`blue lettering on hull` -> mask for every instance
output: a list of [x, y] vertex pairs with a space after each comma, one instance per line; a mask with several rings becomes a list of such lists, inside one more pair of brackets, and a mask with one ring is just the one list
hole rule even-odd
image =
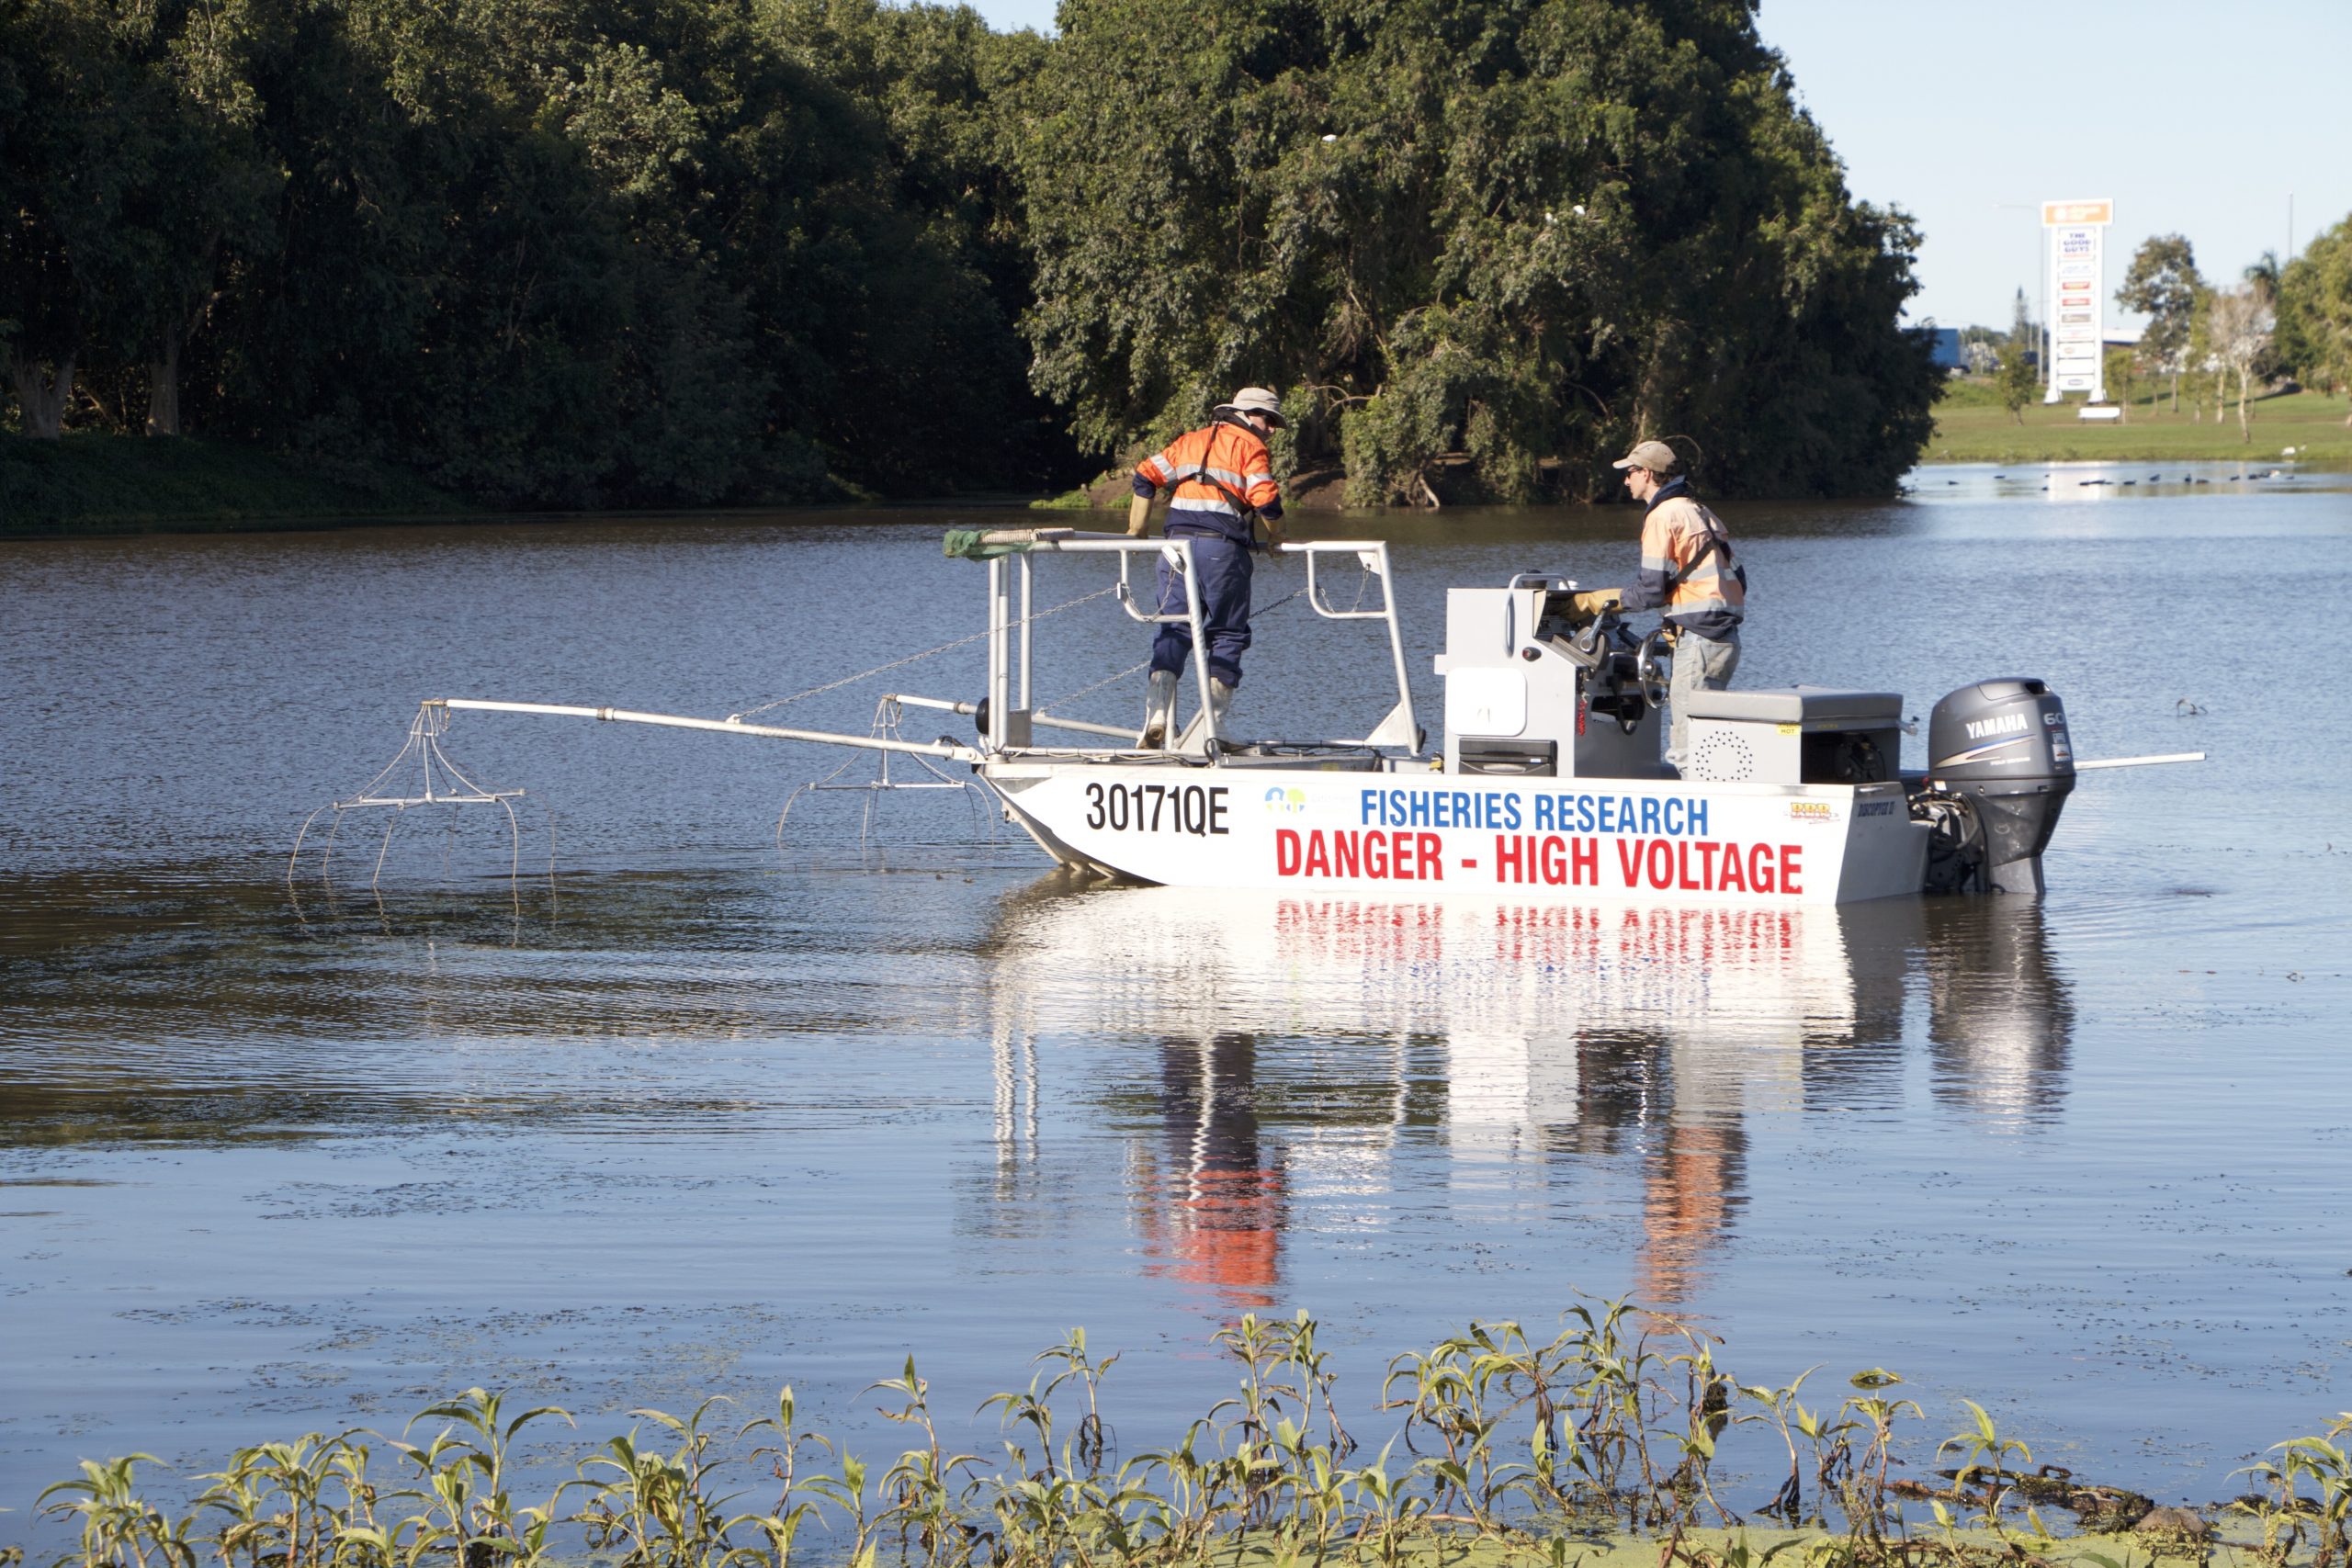
[[[1518, 832], [1530, 815], [1534, 831], [1676, 838], [1701, 838], [1708, 833], [1708, 803], [1702, 797], [1615, 795], [1561, 791], [1539, 791], [1527, 797], [1516, 792], [1442, 790], [1407, 786], [1361, 790], [1359, 826], [1384, 828], [1452, 828]], [[1523, 798], [1532, 809], [1522, 812]]]

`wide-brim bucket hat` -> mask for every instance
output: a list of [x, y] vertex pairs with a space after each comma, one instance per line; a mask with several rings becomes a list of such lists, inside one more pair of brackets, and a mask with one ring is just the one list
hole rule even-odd
[[1283, 413], [1277, 396], [1268, 389], [1252, 386], [1240, 389], [1229, 401], [1218, 404], [1213, 412], [1220, 413], [1228, 412], [1263, 413], [1276, 428], [1286, 428], [1287, 422]]

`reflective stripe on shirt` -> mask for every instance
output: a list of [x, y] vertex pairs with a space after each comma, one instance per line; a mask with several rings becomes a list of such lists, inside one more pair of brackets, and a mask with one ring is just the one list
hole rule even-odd
[[[1635, 591], [1625, 595], [1628, 608], [1662, 608], [1665, 619], [1704, 636], [1722, 637], [1744, 618], [1745, 589], [1734, 572], [1731, 542], [1720, 521], [1676, 481], [1669, 492], [1655, 497], [1645, 514], [1642, 536], [1640, 581]], [[1678, 583], [1673, 578], [1693, 560], [1698, 561]], [[1722, 541], [1713, 551], [1706, 549], [1712, 537]]]
[[1172, 490], [1171, 509], [1217, 513], [1238, 520], [1241, 512], [1204, 474], [1238, 492], [1251, 507], [1279, 509], [1280, 492], [1271, 470], [1271, 457], [1264, 442], [1246, 428], [1221, 422], [1180, 436], [1166, 448], [1136, 466], [1136, 475]]

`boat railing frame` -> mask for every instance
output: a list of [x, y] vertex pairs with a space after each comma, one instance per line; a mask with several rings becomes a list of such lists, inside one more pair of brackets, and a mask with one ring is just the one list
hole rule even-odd
[[[598, 706], [464, 698], [426, 699], [423, 712], [468, 711], [574, 717], [801, 741], [976, 763], [1011, 757], [1100, 757], [1135, 753], [1134, 730], [1033, 711], [1034, 553], [1116, 556], [1120, 573], [1114, 591], [1130, 616], [1141, 622], [1187, 625], [1196, 649], [1204, 647], [1204, 613], [1192, 540], [1143, 538], [1069, 529], [1042, 529], [1002, 536], [1019, 550], [988, 558], [988, 696], [982, 705], [897, 693], [883, 697], [894, 721], [899, 705], [986, 716], [976, 745], [945, 739], [921, 743], [881, 733], [863, 735]], [[1386, 545], [1380, 541], [1305, 541], [1273, 547], [1284, 554], [1305, 557], [1306, 580], [1303, 593], [1318, 616], [1334, 621], [1379, 620], [1385, 624], [1398, 700], [1381, 722], [1364, 738], [1293, 744], [1335, 748], [1397, 747], [1418, 753], [1422, 739], [1414, 718]], [[1337, 609], [1327, 601], [1317, 568], [1322, 557], [1350, 554], [1381, 583], [1382, 604], [1375, 609]], [[1182, 615], [1138, 607], [1129, 561], [1146, 554], [1170, 562], [1183, 580], [1186, 604]], [[1216, 721], [1205, 660], [1193, 660], [1200, 715], [1207, 716], [1172, 748], [1176, 754], [1215, 764], [1227, 738]], [[1123, 741], [1119, 746], [1038, 747], [1030, 739], [1039, 728]]]
[[[993, 755], [1095, 755], [1104, 747], [1039, 747], [1031, 739], [1038, 728], [1126, 739], [1131, 730], [1043, 714], [1034, 708], [1032, 637], [1035, 588], [1034, 554], [1114, 555], [1119, 563], [1115, 594], [1127, 616], [1142, 624], [1185, 624], [1197, 651], [1207, 646], [1193, 538], [1155, 538], [1077, 530], [1045, 529], [1023, 538], [1023, 550], [988, 559], [989, 671], [983, 750]], [[1316, 743], [1338, 747], [1395, 747], [1418, 750], [1421, 736], [1415, 720], [1386, 544], [1376, 540], [1287, 541], [1270, 549], [1305, 559], [1304, 596], [1317, 616], [1333, 621], [1378, 620], [1385, 626], [1397, 700], [1379, 723], [1363, 737]], [[1381, 582], [1381, 603], [1376, 608], [1337, 609], [1327, 599], [1317, 566], [1324, 557], [1353, 556], [1362, 569]], [[1132, 574], [1132, 562], [1147, 555], [1173, 566], [1183, 583], [1186, 608], [1180, 614], [1142, 607]], [[1227, 740], [1211, 701], [1206, 659], [1195, 658], [1192, 662], [1199, 713], [1208, 721], [1193, 725], [1174, 749], [1215, 761]], [[970, 709], [929, 699], [921, 705]]]

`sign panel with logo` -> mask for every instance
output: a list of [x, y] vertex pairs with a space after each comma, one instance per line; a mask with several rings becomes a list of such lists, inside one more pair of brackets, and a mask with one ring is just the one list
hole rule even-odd
[[2042, 210], [2051, 265], [2050, 292], [2060, 310], [2051, 341], [2044, 403], [2057, 403], [2068, 393], [2087, 392], [2092, 402], [2105, 402], [2103, 341], [2103, 235], [2112, 218], [2112, 200], [2103, 198], [2043, 202]]

